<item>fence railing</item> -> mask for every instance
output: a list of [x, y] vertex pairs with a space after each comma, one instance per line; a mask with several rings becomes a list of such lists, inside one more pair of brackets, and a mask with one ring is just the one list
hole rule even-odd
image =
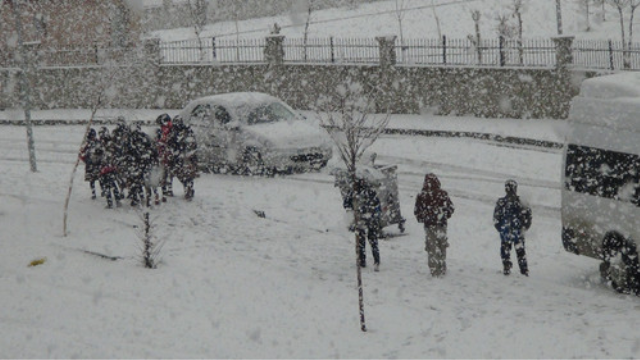
[[[539, 67], [552, 67], [556, 65], [556, 45], [552, 39], [525, 39], [521, 42], [514, 39], [482, 39], [479, 43], [472, 38], [454, 39], [444, 37], [440, 39], [407, 39], [395, 41], [395, 62], [399, 65], [442, 65], [498, 67], [502, 66]], [[264, 38], [248, 39], [230, 39], [203, 38], [181, 41], [160, 43], [157, 51], [162, 64], [201, 64], [266, 63], [264, 51], [267, 42]], [[375, 38], [331, 38], [285, 38], [282, 45], [286, 63], [380, 64], [380, 45]], [[601, 40], [575, 40], [572, 45], [573, 67], [583, 69], [640, 70], [640, 44], [635, 43], [626, 52], [621, 41]], [[89, 47], [85, 48], [40, 49], [36, 51], [38, 66], [73, 66], [102, 64], [110, 60], [120, 61], [141, 56], [141, 47], [114, 48]], [[18, 52], [0, 51], [0, 67], [20, 67]]]

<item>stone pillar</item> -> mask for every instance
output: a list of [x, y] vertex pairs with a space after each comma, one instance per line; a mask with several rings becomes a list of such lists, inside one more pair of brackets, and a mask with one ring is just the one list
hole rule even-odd
[[162, 55], [160, 49], [160, 38], [151, 38], [144, 40], [143, 49], [145, 58], [153, 63], [157, 63], [157, 64], [161, 63], [162, 59]]
[[549, 107], [558, 110], [549, 115], [554, 118], [562, 119], [566, 119], [568, 115], [571, 98], [577, 94], [578, 89], [576, 89], [569, 70], [569, 66], [573, 64], [573, 57], [571, 48], [574, 38], [573, 36], [561, 36], [552, 38], [555, 44], [556, 50], [556, 67], [557, 78], [555, 87], [558, 91], [556, 96], [552, 97], [554, 104], [550, 104]]
[[573, 36], [561, 36], [559, 37], [553, 37], [552, 40], [554, 41], [556, 50], [556, 68], [565, 68], [573, 63], [572, 46], [573, 41], [575, 37]]
[[266, 45], [264, 49], [264, 57], [266, 62], [270, 65], [279, 65], [283, 64], [285, 55], [283, 45], [285, 35], [273, 34], [266, 37]]
[[379, 44], [379, 51], [380, 67], [385, 69], [396, 64], [395, 41], [398, 36], [392, 35], [388, 36], [375, 37]]
[[142, 91], [138, 91], [131, 95], [131, 99], [136, 99], [134, 104], [127, 104], [127, 106], [135, 106], [147, 108], [160, 108], [164, 107], [165, 94], [162, 90], [161, 82], [164, 76], [163, 76], [161, 64], [163, 59], [160, 47], [160, 38], [152, 38], [144, 40], [143, 45], [143, 58], [141, 64], [140, 72], [141, 76], [139, 81], [141, 82], [139, 86]]

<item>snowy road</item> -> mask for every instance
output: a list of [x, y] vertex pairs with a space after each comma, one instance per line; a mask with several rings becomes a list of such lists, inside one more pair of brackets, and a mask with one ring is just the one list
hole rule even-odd
[[[196, 198], [192, 203], [183, 202], [181, 185], [177, 185], [177, 197], [151, 211], [159, 238], [165, 239], [163, 262], [157, 270], [148, 271], [139, 267], [135, 229], [140, 227], [139, 213], [127, 205], [115, 210], [104, 210], [104, 200], [91, 201], [80, 170], [76, 175], [70, 211], [70, 236], [61, 237], [62, 205], [83, 127], [35, 127], [39, 173], [29, 173], [24, 128], [6, 126], [0, 134], [0, 222], [4, 247], [0, 260], [0, 280], [3, 284], [0, 347], [5, 357], [67, 357], [348, 358], [469, 358], [640, 357], [639, 299], [616, 294], [599, 281], [596, 261], [566, 253], [561, 245], [559, 211], [560, 152], [501, 146], [474, 140], [384, 136], [371, 149], [379, 154], [378, 161], [398, 164], [400, 198], [403, 214], [407, 219], [407, 235], [381, 241], [382, 266], [380, 274], [364, 269], [365, 309], [369, 333], [359, 333], [352, 235], [345, 230], [346, 221], [338, 192], [328, 171], [275, 178], [250, 178], [204, 174], [196, 181]], [[429, 277], [421, 227], [412, 217], [413, 200], [427, 171], [438, 174], [457, 207], [449, 228], [448, 274], [443, 280]], [[508, 177], [519, 180], [521, 195], [533, 205], [534, 223], [526, 238], [531, 277], [500, 274], [499, 240], [490, 220], [496, 198], [503, 195], [503, 183]], [[124, 258], [117, 261], [107, 261], [72, 249], [90, 250]], [[47, 256], [47, 263], [34, 269], [25, 267], [36, 256]], [[266, 218], [258, 218], [252, 210], [265, 211]]]

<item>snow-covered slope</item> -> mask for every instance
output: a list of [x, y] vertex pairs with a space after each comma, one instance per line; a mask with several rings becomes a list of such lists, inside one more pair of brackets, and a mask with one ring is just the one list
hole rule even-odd
[[[434, 0], [435, 8], [431, 6], [432, 2], [423, 0], [404, 0], [404, 4], [403, 27], [404, 38], [436, 38], [441, 34], [452, 38], [465, 38], [475, 32], [471, 11], [480, 10], [480, 30], [483, 38], [497, 38], [498, 16], [511, 14], [510, 7], [513, 0], [471, 0], [465, 1], [443, 0]], [[400, 35], [396, 10], [396, 1], [382, 1], [369, 4], [361, 4], [356, 9], [340, 8], [330, 9], [313, 12], [309, 33], [309, 37], [327, 37], [331, 36], [344, 38], [361, 37], [370, 38], [389, 34]], [[605, 7], [605, 22], [602, 21], [602, 7], [591, 5], [589, 21], [590, 30], [587, 31], [586, 11], [579, 1], [562, 1], [562, 22], [564, 35], [573, 35], [578, 38], [593, 39], [611, 39], [616, 40], [620, 38], [620, 29], [617, 15], [613, 8]], [[554, 0], [526, 0], [523, 15], [523, 32], [525, 38], [549, 38], [557, 35], [556, 9]], [[238, 33], [241, 38], [260, 38], [266, 36], [276, 21], [282, 28], [281, 33], [288, 37], [303, 38], [306, 15], [294, 13], [279, 17], [254, 19], [238, 22]], [[204, 37], [236, 37], [236, 24], [230, 21], [207, 25], [200, 36]], [[158, 36], [164, 41], [191, 39], [196, 37], [192, 28], [182, 28], [154, 32], [151, 36]]]

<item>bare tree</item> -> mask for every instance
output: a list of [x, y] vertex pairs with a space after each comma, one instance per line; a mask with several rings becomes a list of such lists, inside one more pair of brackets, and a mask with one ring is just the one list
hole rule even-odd
[[[332, 96], [325, 96], [318, 100], [317, 107], [317, 115], [322, 125], [328, 132], [338, 149], [340, 157], [347, 168], [351, 189], [356, 192], [356, 174], [358, 161], [364, 153], [377, 139], [386, 127], [389, 121], [389, 110], [384, 114], [373, 115], [378, 100], [374, 91], [366, 92], [361, 84], [355, 82], [351, 82], [347, 79], [343, 84], [339, 85]], [[359, 299], [360, 320], [361, 330], [366, 331], [364, 312], [363, 288], [358, 247], [360, 232], [355, 231], [357, 280]], [[354, 197], [354, 224], [360, 224], [361, 216], [359, 212], [360, 207], [357, 203], [357, 197]]]
[[524, 61], [523, 56], [523, 25], [522, 14], [526, 9], [526, 0], [512, 0], [511, 9], [513, 14], [512, 16], [516, 19], [517, 23], [516, 27], [517, 35], [518, 49], [519, 63], [522, 65]]
[[556, 0], [556, 15], [557, 27], [557, 31], [558, 35], [562, 35], [563, 33], [562, 20], [561, 1], [562, 0]]
[[474, 10], [470, 13], [474, 22], [475, 28], [475, 37], [469, 35], [470, 39], [476, 48], [478, 64], [482, 64], [483, 60], [482, 59], [482, 52], [481, 39], [480, 24], [481, 14], [479, 10]]
[[605, 4], [606, 6], [606, 0], [596, 0], [601, 6], [601, 21], [604, 22], [606, 21], [606, 9]]
[[200, 52], [200, 61], [204, 60], [206, 55], [204, 49], [203, 40], [202, 42], [201, 34], [207, 22], [207, 18], [208, 0], [187, 0], [186, 6], [188, 13], [189, 21], [193, 29], [197, 39], [198, 45]]
[[312, 13], [316, 10], [320, 0], [297, 0], [293, 2], [292, 12], [291, 10], [292, 23], [296, 25], [304, 24], [303, 37], [303, 49], [304, 53], [303, 56], [304, 60], [307, 60], [308, 54], [308, 43], [309, 29], [312, 22]]
[[239, 48], [240, 42], [240, 35], [239, 24], [241, 8], [240, 4], [238, 0], [232, 2], [231, 7], [232, 14], [234, 21], [236, 33], [236, 61], [240, 61], [240, 52]]
[[432, 0], [431, 7], [436, 24], [437, 28], [438, 36], [439, 39], [442, 39], [442, 33], [441, 29], [440, 22], [436, 9], [435, 0]]
[[28, 74], [33, 65], [33, 56], [29, 56], [29, 51], [27, 51], [25, 42], [23, 41], [22, 14], [19, 8], [21, 1], [16, 1], [13, 5], [15, 20], [15, 26], [20, 54], [20, 90], [21, 96], [25, 119], [27, 138], [27, 143], [29, 155], [30, 168], [33, 173], [37, 171], [35, 147], [32, 127], [31, 124], [31, 104], [30, 97], [31, 87], [28, 80]]
[[[634, 14], [636, 10], [640, 5], [640, 0], [606, 0], [608, 4], [614, 6], [618, 12], [621, 32], [621, 40], [623, 44], [623, 67], [626, 69], [630, 68], [631, 63], [630, 54], [632, 43]], [[625, 33], [625, 14], [627, 11], [629, 15], [628, 38]]]
[[137, 235], [140, 240], [141, 261], [144, 267], [150, 269], [155, 269], [160, 262], [161, 251], [166, 241], [161, 241], [157, 240], [154, 234], [155, 227], [150, 215], [148, 207], [146, 210], [140, 213], [140, 219], [143, 224], [142, 228], [138, 228]]
[[[116, 76], [117, 73], [113, 68], [112, 71], [106, 75], [104, 85], [98, 88], [95, 94], [94, 101], [91, 110], [91, 114], [86, 126], [82, 141], [79, 148], [78, 155], [81, 152], [93, 123], [95, 115], [99, 109], [105, 105], [105, 100], [108, 92]], [[80, 157], [78, 156], [73, 167], [70, 179], [67, 196], [66, 195], [63, 213], [63, 235], [65, 238], [68, 234], [68, 230], [67, 226], [68, 222], [68, 212], [70, 200], [72, 192], [75, 175], [80, 162]]]
[[581, 9], [584, 13], [585, 25], [584, 23], [585, 31], [589, 32], [591, 30], [590, 17], [591, 4], [593, 0], [579, 0], [579, 4]]
[[406, 13], [405, 12], [408, 0], [395, 0], [395, 11], [396, 19], [398, 22], [399, 31], [400, 39], [401, 52], [403, 62], [405, 59], [405, 49], [403, 31], [403, 26], [402, 22]]
[[517, 28], [513, 25], [512, 25], [510, 21], [511, 15], [503, 13], [496, 16], [497, 26], [497, 30], [498, 36], [506, 38], [511, 39], [515, 37], [517, 33]]

